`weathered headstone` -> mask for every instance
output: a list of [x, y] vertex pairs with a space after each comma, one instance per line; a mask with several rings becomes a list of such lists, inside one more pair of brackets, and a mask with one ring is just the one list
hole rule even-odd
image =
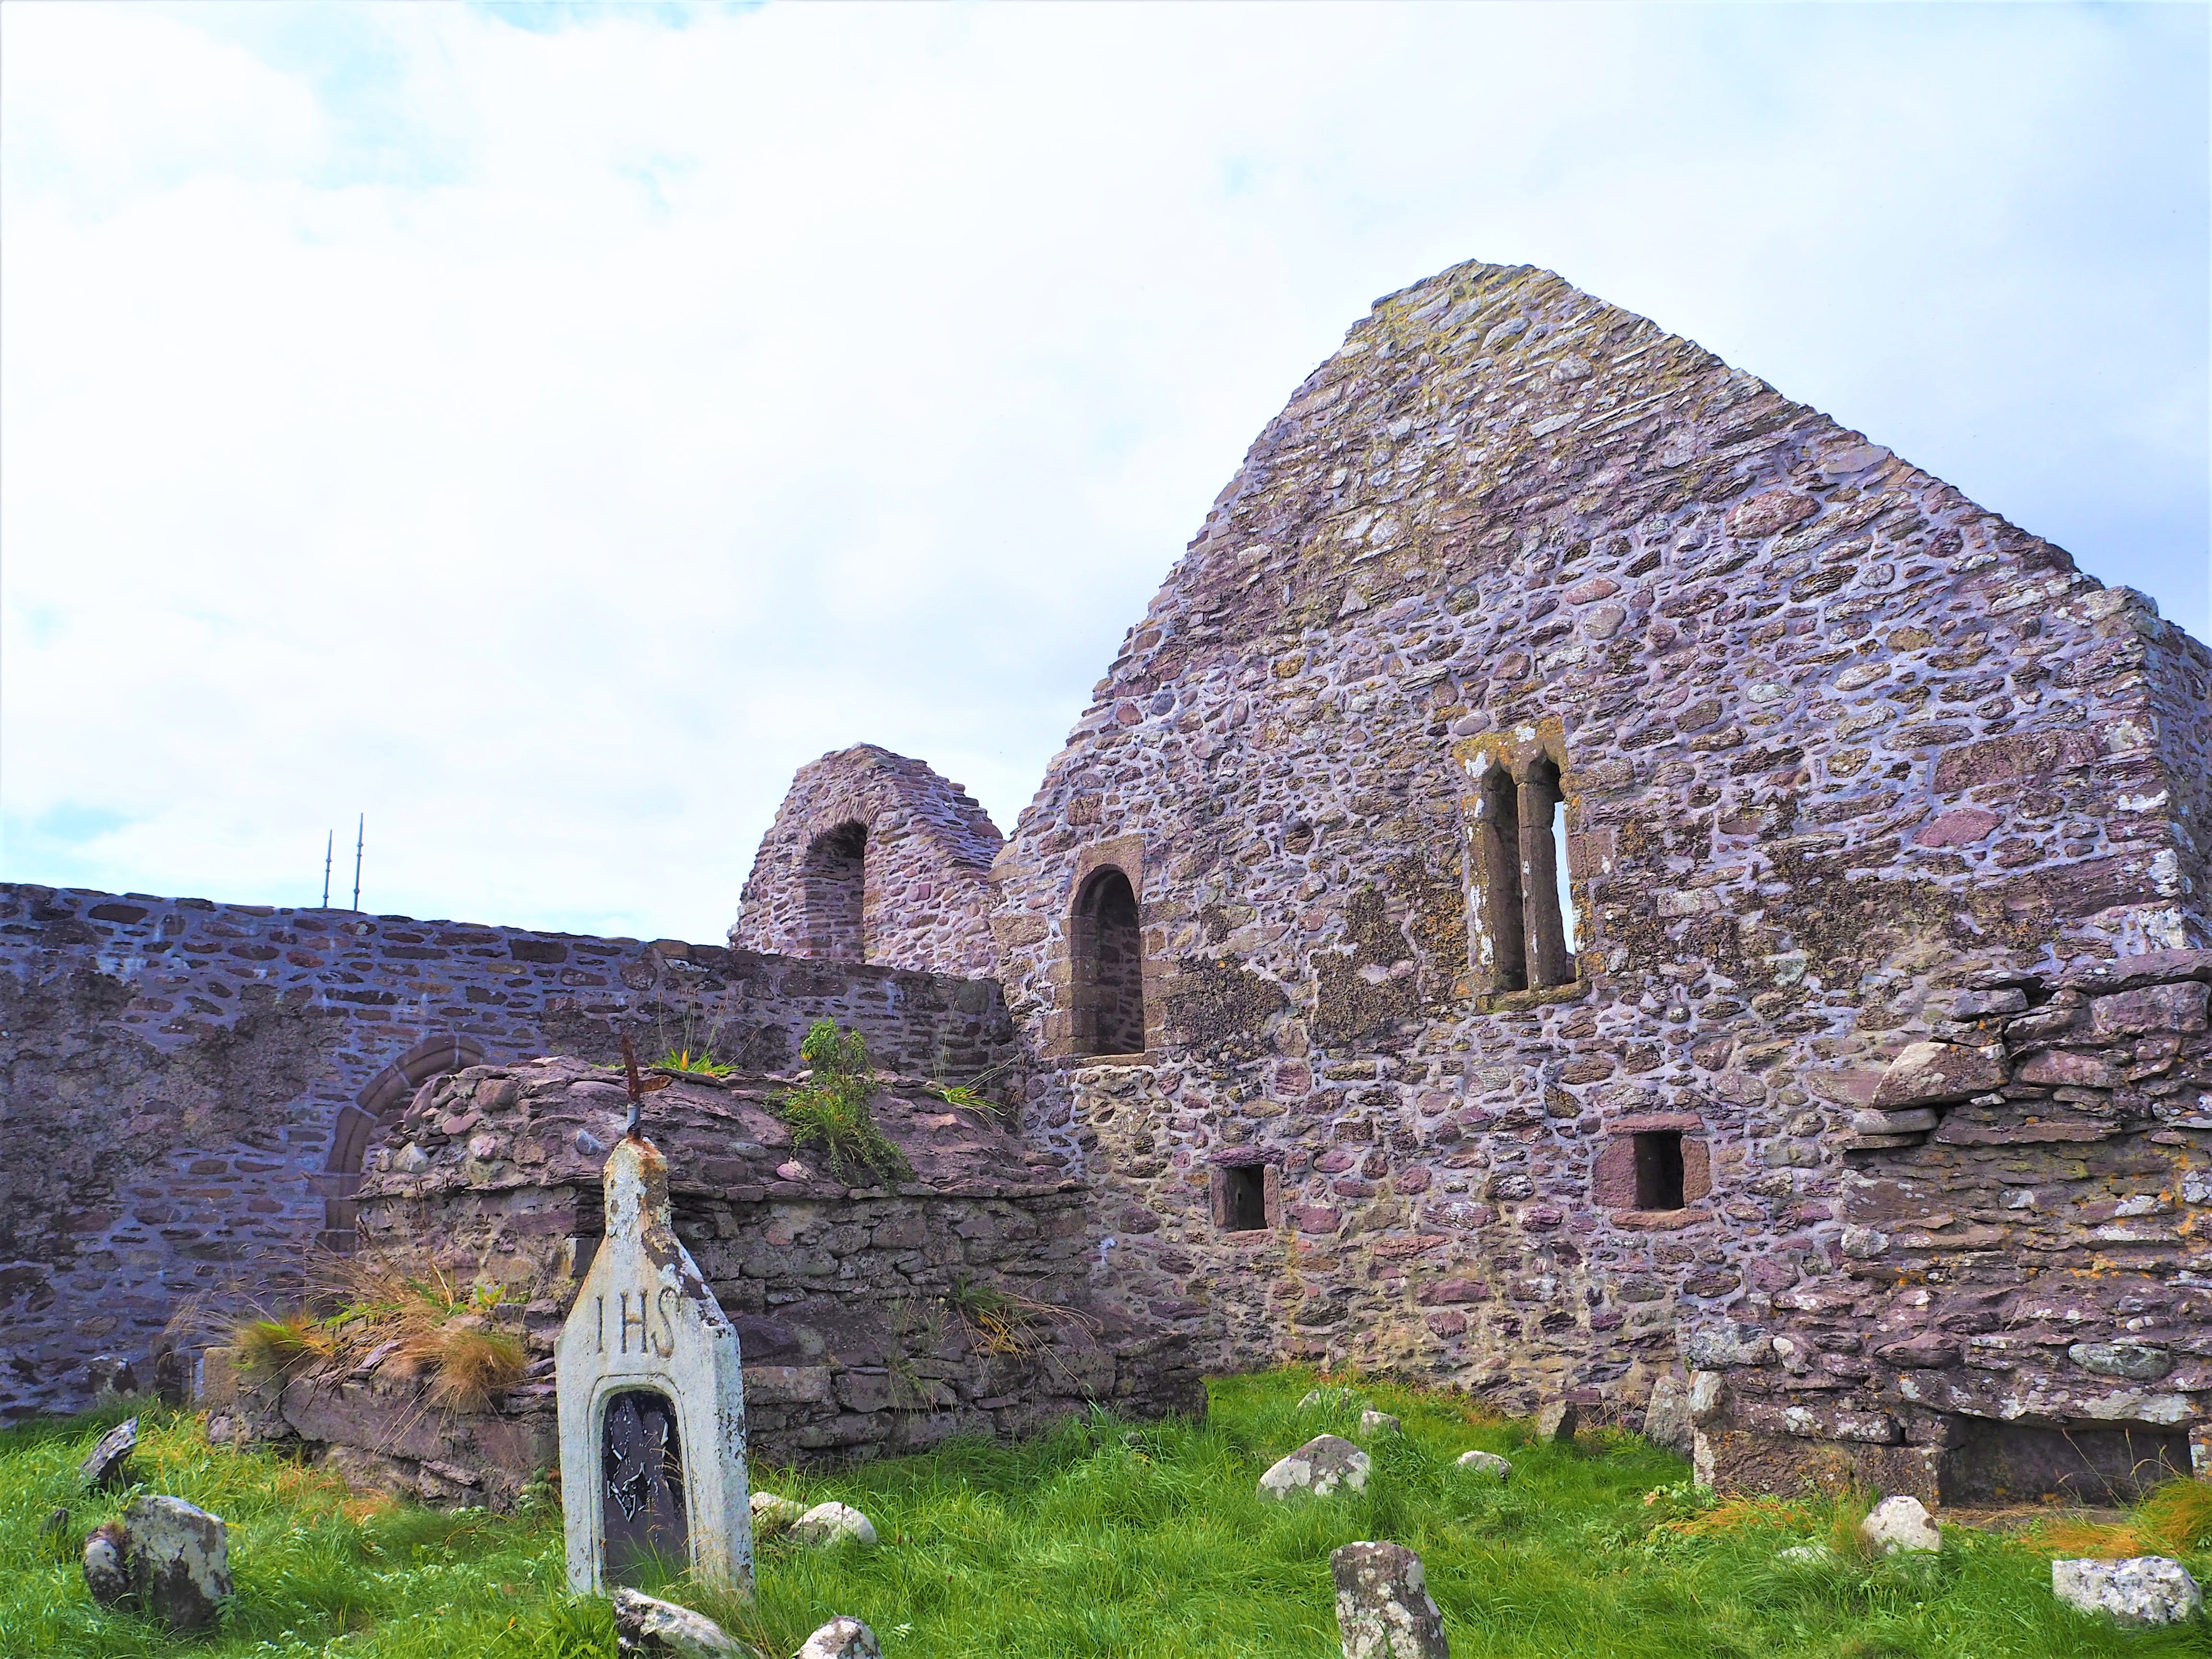
[[1449, 1659], [1440, 1610], [1426, 1590], [1423, 1565], [1413, 1551], [1392, 1542], [1361, 1541], [1335, 1549], [1331, 1559], [1344, 1659]]
[[568, 1582], [574, 1594], [601, 1594], [606, 1583], [645, 1576], [653, 1560], [689, 1565], [700, 1579], [746, 1595], [751, 1591], [751, 1543], [740, 1352], [736, 1332], [671, 1226], [665, 1162], [650, 1143], [634, 1134], [617, 1143], [605, 1165], [605, 1235], [556, 1344], [557, 1396]]
[[104, 1606], [127, 1601], [178, 1631], [198, 1630], [216, 1623], [222, 1601], [233, 1593], [223, 1520], [175, 1497], [143, 1493], [131, 1504], [121, 1520], [105, 1522], [88, 1535], [83, 1556], [83, 1571], [88, 1590]]
[[94, 1491], [116, 1489], [128, 1484], [127, 1465], [137, 1444], [139, 1419], [132, 1417], [108, 1431], [80, 1464], [80, 1479]]

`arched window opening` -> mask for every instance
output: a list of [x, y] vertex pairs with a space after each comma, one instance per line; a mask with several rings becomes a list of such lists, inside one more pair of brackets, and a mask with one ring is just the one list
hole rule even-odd
[[1521, 792], [1503, 765], [1492, 767], [1484, 778], [1478, 798], [1475, 855], [1484, 912], [1482, 919], [1494, 957], [1490, 967], [1492, 987], [1500, 992], [1527, 989], [1521, 835]]
[[1107, 867], [1094, 873], [1079, 893], [1073, 921], [1074, 1042], [1077, 1052], [1095, 1054], [1132, 1054], [1145, 1051], [1146, 1030], [1143, 1000], [1141, 928], [1138, 901], [1127, 877], [1120, 869]]
[[1525, 913], [1526, 962], [1524, 983], [1535, 988], [1569, 984], [1575, 977], [1575, 922], [1567, 860], [1565, 805], [1557, 764], [1541, 757], [1530, 766], [1521, 795], [1522, 884]]
[[801, 868], [804, 954], [814, 959], [859, 963], [866, 961], [865, 933], [866, 829], [858, 821], [848, 821], [818, 836], [810, 843]]

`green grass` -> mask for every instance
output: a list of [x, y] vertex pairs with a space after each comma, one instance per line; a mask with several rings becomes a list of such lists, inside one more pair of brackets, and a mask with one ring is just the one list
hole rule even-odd
[[[969, 1659], [979, 1653], [1124, 1659], [1335, 1659], [1328, 1553], [1352, 1539], [1394, 1538], [1421, 1553], [1457, 1659], [2086, 1659], [2089, 1656], [2212, 1655], [2206, 1629], [2126, 1634], [2066, 1612], [2050, 1595], [2047, 1557], [2025, 1544], [1957, 1528], [1941, 1559], [1780, 1566], [1778, 1547], [1827, 1534], [1833, 1513], [1820, 1506], [1741, 1504], [1714, 1512], [1684, 1494], [1685, 1465], [1628, 1435], [1589, 1434], [1573, 1449], [1533, 1443], [1522, 1426], [1486, 1423], [1455, 1398], [1377, 1384], [1359, 1392], [1405, 1420], [1406, 1438], [1375, 1443], [1376, 1476], [1366, 1494], [1281, 1510], [1252, 1496], [1260, 1470], [1316, 1431], [1349, 1431], [1357, 1410], [1299, 1414], [1293, 1407], [1314, 1378], [1286, 1371], [1215, 1382], [1209, 1421], [1137, 1426], [1100, 1417], [1017, 1447], [954, 1442], [933, 1455], [799, 1475], [757, 1469], [757, 1485], [811, 1502], [839, 1497], [869, 1513], [883, 1537], [877, 1550], [813, 1553], [768, 1540], [760, 1549], [757, 1606], [737, 1607], [679, 1583], [668, 1589], [781, 1656], [830, 1615], [854, 1613], [876, 1627], [890, 1659]], [[520, 1656], [613, 1659], [606, 1604], [564, 1595], [558, 1514], [548, 1505], [517, 1517], [439, 1514], [358, 1500], [331, 1478], [268, 1454], [210, 1449], [194, 1416], [149, 1411], [142, 1419], [139, 1478], [226, 1516], [238, 1594], [222, 1631], [183, 1640], [88, 1601], [76, 1561], [87, 1530], [125, 1507], [131, 1492], [90, 1498], [75, 1489], [74, 1467], [114, 1413], [0, 1433], [0, 1656]], [[1517, 1470], [1504, 1486], [1457, 1474], [1450, 1459], [1470, 1446], [1506, 1453]], [[48, 1513], [65, 1504], [71, 1520], [58, 1542], [40, 1536]]]

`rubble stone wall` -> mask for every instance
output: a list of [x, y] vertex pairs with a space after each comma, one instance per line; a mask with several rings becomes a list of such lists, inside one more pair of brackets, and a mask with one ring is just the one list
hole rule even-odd
[[1899, 1052], [1843, 1148], [1843, 1237], [1833, 1267], [1776, 1291], [1758, 1322], [1704, 1327], [1686, 1334], [1686, 1359], [1703, 1374], [1696, 1452], [1702, 1478], [1729, 1488], [1790, 1492], [1853, 1479], [1948, 1502], [2022, 1502], [2057, 1488], [2091, 1502], [2112, 1502], [2170, 1473], [2212, 1472], [2212, 951], [2176, 951], [2095, 964], [2054, 976], [1985, 970], [1930, 1002], [1927, 1037]]
[[[729, 939], [736, 947], [821, 959], [861, 961], [967, 977], [988, 976], [997, 970], [988, 918], [995, 902], [988, 871], [1002, 842], [999, 830], [975, 800], [921, 762], [864, 744], [821, 758], [800, 769], [757, 854]], [[865, 835], [865, 849], [855, 870], [842, 844], [855, 826]]]
[[[1381, 301], [1262, 434], [1121, 653], [998, 860], [997, 940], [1010, 1008], [1039, 1054], [1029, 1121], [1100, 1188], [1103, 1279], [1224, 1367], [1310, 1358], [1461, 1382], [1513, 1403], [1559, 1393], [1633, 1401], [1676, 1359], [1680, 1332], [1771, 1322], [1776, 1297], [1843, 1267], [1849, 1146], [1887, 1060], [1980, 970], [2048, 975], [2124, 954], [2205, 944], [2202, 768], [2210, 657], [2202, 644], [1909, 462], [1657, 327], [1532, 269], [1466, 265]], [[1560, 765], [1577, 946], [1569, 983], [1505, 991], [1468, 927], [1483, 768], [1500, 763], [1537, 788]], [[1073, 1055], [1074, 901], [1086, 872], [1109, 859], [1137, 883], [1146, 955], [1147, 1054], [1125, 1066]], [[1279, 1224], [1232, 1233], [1209, 1212], [1214, 1168], [1258, 1162], [1279, 1181]], [[1638, 1135], [1680, 1138], [1682, 1200], [1659, 1211], [1623, 1202]]]
[[806, 1024], [824, 1017], [862, 1030], [880, 1062], [899, 1071], [960, 1080], [1006, 1061], [1013, 1040], [994, 983], [665, 941], [599, 939], [519, 928], [0, 884], [0, 1419], [89, 1402], [92, 1360], [131, 1359], [143, 1384], [166, 1324], [190, 1300], [234, 1307], [244, 1297], [279, 1295], [315, 1242], [346, 1246], [362, 1158], [380, 1127], [428, 1078], [467, 1062], [560, 1052], [609, 1060], [624, 1029], [651, 1057], [672, 1046], [708, 1047], [757, 1070], [793, 1069]]
[[[752, 1455], [775, 1465], [924, 1449], [954, 1433], [1015, 1436], [1097, 1402], [1139, 1417], [1204, 1410], [1204, 1394], [1183, 1341], [1097, 1297], [1087, 1279], [1088, 1189], [988, 1113], [951, 1106], [908, 1079], [889, 1081], [871, 1111], [914, 1166], [910, 1181], [848, 1186], [769, 1109], [787, 1085], [775, 1079], [686, 1079], [647, 1098], [647, 1133], [668, 1158], [677, 1230], [739, 1333]], [[419, 1274], [433, 1265], [457, 1284], [500, 1287], [500, 1317], [529, 1347], [533, 1378], [493, 1411], [454, 1418], [420, 1410], [416, 1387], [364, 1367], [248, 1392], [238, 1415], [247, 1435], [301, 1440], [356, 1473], [435, 1501], [509, 1502], [549, 1454], [553, 1343], [600, 1232], [600, 1166], [627, 1109], [622, 1090], [574, 1061], [544, 1060], [520, 1066], [472, 1066], [426, 1086], [373, 1163], [362, 1192], [362, 1261]]]

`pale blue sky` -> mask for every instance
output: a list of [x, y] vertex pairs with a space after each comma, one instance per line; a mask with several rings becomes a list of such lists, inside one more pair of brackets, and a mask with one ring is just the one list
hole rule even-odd
[[281, 903], [317, 897], [325, 831], [370, 815], [365, 903], [377, 910], [714, 939], [793, 769], [826, 750], [868, 739], [931, 760], [1011, 823], [1114, 651], [1255, 434], [1373, 298], [1467, 257], [1545, 264], [1863, 429], [2193, 628], [2207, 629], [2207, 12], [2200, 7], [1908, 6], [78, 6], [14, 0], [0, 25], [0, 877]]

